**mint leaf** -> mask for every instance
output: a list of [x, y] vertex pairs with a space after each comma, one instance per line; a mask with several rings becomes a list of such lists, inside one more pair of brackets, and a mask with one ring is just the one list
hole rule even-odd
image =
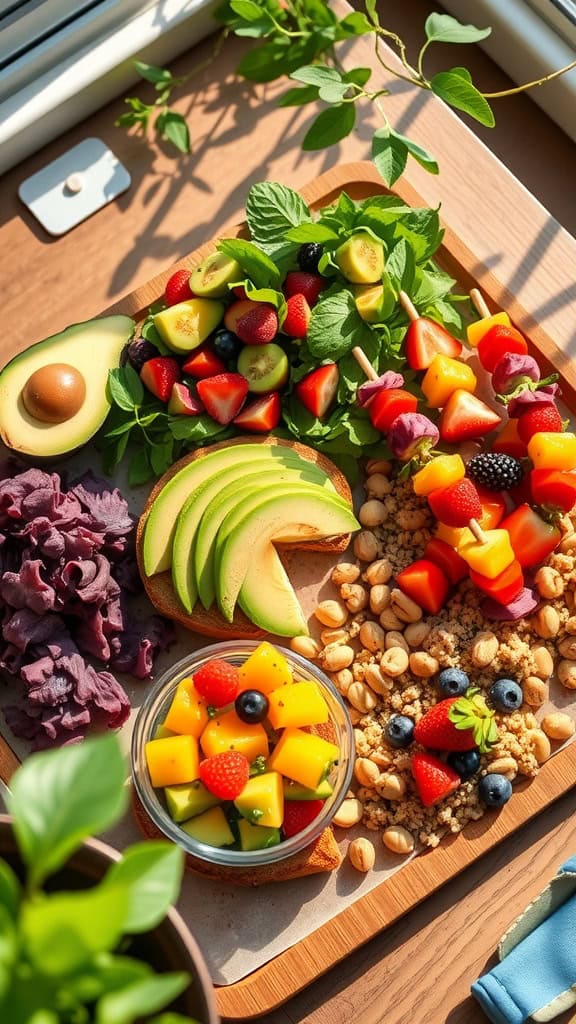
[[129, 934], [145, 932], [159, 924], [178, 897], [184, 864], [182, 849], [163, 841], [148, 841], [133, 845], [124, 851], [123, 859], [113, 864], [106, 874], [104, 886], [121, 887], [127, 894], [127, 911], [122, 930]]
[[110, 401], [115, 403], [121, 409], [129, 412], [133, 411], [137, 403], [131, 391], [131, 388], [125, 373], [126, 367], [124, 368], [116, 368], [109, 370], [107, 382], [107, 395]]
[[246, 205], [246, 217], [252, 238], [259, 245], [275, 251], [283, 245], [282, 240], [290, 228], [312, 219], [307, 205], [297, 192], [281, 184], [264, 182], [252, 186], [249, 192]]
[[350, 351], [354, 345], [362, 345], [362, 339], [367, 329], [357, 311], [353, 295], [348, 290], [340, 290], [320, 300], [313, 309], [308, 331], [307, 341], [309, 350], [318, 361], [326, 360], [335, 361]]
[[[111, 991], [102, 996], [96, 1005], [95, 1024], [132, 1024], [137, 1020], [149, 1019], [149, 1014], [161, 1010], [189, 986], [190, 978], [186, 972], [173, 972], [155, 975], [135, 982], [117, 991]], [[171, 1015], [167, 1015], [168, 1022]]]
[[433, 13], [425, 20], [425, 31], [427, 39], [431, 42], [458, 43], [475, 43], [487, 38], [491, 33], [491, 28], [480, 29], [472, 25], [465, 25], [460, 23], [454, 18], [449, 15]]
[[455, 283], [454, 278], [438, 269], [430, 270], [420, 267], [416, 267], [411, 297], [416, 306], [425, 308], [448, 295]]
[[278, 313], [279, 326], [283, 325], [287, 309], [285, 295], [280, 291], [269, 288], [256, 288], [249, 279], [241, 283], [246, 292], [248, 298], [253, 301], [269, 303], [275, 307]]
[[297, 243], [301, 244], [309, 242], [316, 242], [322, 244], [328, 242], [338, 241], [338, 234], [330, 228], [318, 223], [311, 223], [302, 224], [294, 228], [289, 229], [286, 233], [286, 238]]
[[279, 288], [280, 284], [280, 274], [274, 262], [253, 242], [242, 239], [226, 239], [218, 242], [217, 249], [238, 262], [246, 274], [258, 288], [266, 287]]
[[386, 270], [397, 291], [403, 290], [411, 295], [415, 272], [415, 261], [413, 252], [405, 239], [401, 239], [395, 246], [391, 253], [387, 258], [386, 263]]
[[480, 123], [488, 127], [493, 127], [495, 123], [494, 115], [487, 101], [473, 84], [469, 72], [464, 68], [454, 68], [448, 71], [437, 73], [430, 81], [431, 90], [447, 104], [468, 114]]
[[317, 117], [308, 130], [302, 143], [302, 149], [307, 152], [325, 148], [338, 142], [350, 134], [355, 124], [355, 106], [351, 103], [344, 103], [331, 107], [323, 112]]
[[145, 483], [152, 478], [154, 474], [147, 449], [142, 449], [135, 454], [131, 460], [128, 473], [128, 482], [130, 486], [137, 486]]
[[252, 0], [230, 0], [230, 9], [241, 18], [247, 21], [255, 21], [259, 20], [264, 12], [260, 5]]
[[388, 128], [380, 128], [374, 134], [372, 140], [372, 158], [380, 175], [389, 187], [399, 179], [405, 168], [408, 156], [408, 148], [401, 138], [392, 134]]
[[229, 428], [219, 424], [207, 414], [191, 417], [181, 416], [169, 418], [168, 428], [175, 439], [190, 442], [191, 446], [200, 445], [209, 439], [217, 438], [222, 439], [231, 435], [233, 431]]

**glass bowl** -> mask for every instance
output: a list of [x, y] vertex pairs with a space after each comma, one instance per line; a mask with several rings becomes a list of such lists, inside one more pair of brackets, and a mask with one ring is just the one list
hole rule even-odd
[[192, 838], [173, 821], [166, 808], [161, 789], [152, 788], [145, 760], [145, 743], [152, 739], [159, 724], [164, 721], [178, 683], [213, 658], [223, 659], [240, 666], [258, 646], [260, 642], [239, 640], [213, 644], [191, 653], [162, 675], [146, 698], [138, 713], [134, 727], [131, 752], [132, 771], [135, 787], [143, 808], [157, 828], [191, 855], [201, 860], [229, 867], [250, 867], [277, 862], [303, 850], [316, 839], [329, 824], [348, 791], [353, 773], [354, 756], [354, 736], [351, 721], [343, 699], [326, 675], [310, 661], [287, 649], [275, 644], [276, 649], [282, 652], [291, 668], [295, 682], [313, 680], [317, 683], [329, 707], [329, 720], [334, 732], [334, 741], [340, 748], [340, 757], [328, 777], [334, 791], [325, 801], [322, 809], [315, 819], [302, 831], [272, 847], [254, 851], [245, 851], [222, 847], [213, 847]]

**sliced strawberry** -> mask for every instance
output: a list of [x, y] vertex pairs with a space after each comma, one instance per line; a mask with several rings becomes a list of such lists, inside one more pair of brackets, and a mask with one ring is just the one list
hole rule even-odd
[[526, 443], [519, 437], [519, 419], [511, 418], [505, 423], [492, 445], [492, 452], [511, 455], [514, 458], [520, 460], [527, 455]]
[[451, 394], [442, 410], [439, 425], [440, 435], [443, 441], [453, 443], [482, 437], [499, 425], [502, 421], [502, 417], [476, 396], [463, 389], [457, 389]]
[[185, 383], [174, 383], [168, 404], [168, 412], [172, 415], [186, 415], [193, 416], [198, 415], [204, 411], [203, 405], [192, 393]]
[[450, 583], [445, 574], [439, 566], [426, 558], [422, 558], [415, 561], [397, 574], [396, 581], [399, 588], [409, 597], [431, 614], [437, 614], [446, 602], [450, 589]]
[[465, 477], [445, 487], [434, 490], [427, 497], [430, 508], [437, 520], [453, 527], [465, 527], [471, 519], [479, 519], [483, 512], [477, 489], [470, 479]]
[[198, 393], [209, 415], [219, 423], [224, 424], [230, 423], [239, 412], [245, 401], [248, 390], [248, 381], [242, 375], [235, 373], [223, 373], [216, 376], [198, 381], [197, 387]]
[[287, 298], [297, 294], [302, 294], [311, 308], [315, 305], [321, 292], [327, 283], [326, 279], [319, 275], [302, 271], [292, 271], [287, 274], [283, 287], [284, 293]]
[[310, 307], [305, 297], [301, 294], [296, 294], [288, 298], [287, 303], [287, 312], [282, 327], [282, 332], [289, 337], [298, 338], [303, 338], [306, 336], [311, 316], [311, 312]]
[[462, 351], [462, 344], [456, 339], [441, 325], [425, 317], [421, 317], [409, 324], [405, 339], [405, 356], [411, 368], [415, 370], [423, 370], [429, 367], [435, 355], [440, 353], [457, 359]]
[[270, 303], [256, 302], [246, 299], [241, 299], [229, 305], [224, 316], [225, 327], [233, 332], [246, 344], [252, 345], [269, 343], [275, 336], [278, 330], [278, 320], [276, 309]]
[[437, 537], [433, 537], [427, 542], [424, 552], [424, 558], [438, 565], [452, 585], [455, 585], [468, 576], [468, 568], [467, 564], [454, 548], [444, 541]]
[[180, 269], [173, 274], [166, 283], [164, 296], [167, 306], [171, 306], [194, 298], [194, 294], [191, 290], [189, 284], [191, 273], [189, 269]]
[[524, 577], [521, 564], [516, 559], [497, 576], [490, 579], [470, 569], [469, 574], [471, 580], [477, 588], [501, 604], [506, 605], [515, 600], [524, 588]]
[[395, 419], [403, 413], [415, 413], [419, 402], [416, 396], [401, 388], [388, 388], [378, 392], [369, 404], [369, 413], [372, 424], [383, 433], [387, 433]]
[[196, 379], [201, 379], [226, 372], [226, 365], [209, 346], [203, 345], [192, 353], [183, 364], [182, 368], [185, 373]]
[[554, 551], [561, 539], [561, 533], [558, 527], [546, 522], [527, 504], [523, 504], [516, 509], [500, 523], [500, 528], [507, 530], [514, 553], [521, 566], [527, 568], [540, 564]]
[[530, 485], [533, 504], [544, 505], [567, 513], [571, 511], [576, 503], [576, 473], [569, 471], [538, 469], [533, 469], [530, 474]]
[[527, 342], [521, 333], [513, 327], [500, 324], [495, 324], [487, 330], [480, 340], [477, 349], [481, 364], [491, 374], [503, 355], [512, 354], [526, 354], [528, 350]]
[[540, 406], [535, 406], [526, 410], [518, 419], [518, 435], [526, 446], [534, 433], [544, 432], [562, 432], [564, 429], [564, 424], [561, 416], [558, 410], [554, 404]]
[[425, 806], [431, 806], [444, 799], [460, 787], [461, 777], [448, 765], [433, 755], [426, 752], [420, 752], [413, 755], [411, 765], [412, 773], [421, 802]]
[[149, 391], [162, 401], [167, 403], [170, 398], [173, 386], [180, 378], [180, 367], [177, 361], [171, 357], [159, 356], [145, 361], [140, 374], [140, 378]]
[[294, 801], [286, 801], [284, 805], [284, 816], [282, 826], [285, 839], [293, 836], [302, 831], [316, 818], [323, 808], [324, 801], [320, 800], [296, 800]]
[[233, 420], [234, 425], [248, 431], [268, 433], [277, 427], [281, 417], [281, 398], [279, 392], [272, 392], [244, 407], [240, 413]]
[[331, 363], [319, 367], [310, 373], [297, 383], [295, 387], [295, 393], [303, 405], [317, 418], [324, 416], [335, 397], [339, 380], [339, 372], [337, 364]]

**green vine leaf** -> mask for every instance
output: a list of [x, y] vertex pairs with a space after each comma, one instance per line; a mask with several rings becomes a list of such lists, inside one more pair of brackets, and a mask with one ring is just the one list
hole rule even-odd
[[495, 123], [494, 115], [490, 106], [485, 98], [474, 86], [469, 72], [464, 68], [457, 67], [445, 72], [435, 74], [430, 81], [432, 92], [451, 106], [468, 114], [480, 123], [488, 127], [493, 127]]
[[181, 152], [186, 154], [190, 152], [190, 137], [187, 123], [183, 115], [171, 110], [167, 110], [159, 115], [156, 122], [156, 128], [163, 138], [170, 142]]
[[401, 137], [393, 135], [389, 128], [382, 128], [375, 132], [372, 139], [372, 158], [378, 171], [386, 184], [390, 187], [399, 179], [405, 168], [408, 157], [408, 148]]
[[425, 21], [425, 31], [427, 38], [430, 42], [437, 42], [461, 44], [480, 42], [491, 34], [491, 28], [480, 29], [472, 25], [465, 25], [460, 23], [453, 17], [443, 14], [433, 13]]
[[299, 88], [294, 88], [287, 91], [278, 101], [278, 107], [300, 106], [318, 100], [318, 88], [314, 86], [306, 86]]
[[325, 148], [338, 142], [350, 134], [355, 124], [355, 109], [352, 103], [343, 103], [332, 107], [324, 111], [317, 117], [308, 130], [303, 140], [302, 147], [304, 151], [313, 151]]

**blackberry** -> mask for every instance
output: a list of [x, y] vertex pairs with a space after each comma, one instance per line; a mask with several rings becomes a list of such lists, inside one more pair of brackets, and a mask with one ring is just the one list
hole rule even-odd
[[467, 473], [474, 482], [483, 486], [489, 490], [498, 491], [511, 489], [519, 485], [523, 479], [524, 473], [522, 465], [519, 461], [508, 454], [490, 452], [476, 455], [471, 458], [467, 466]]
[[297, 261], [299, 266], [302, 271], [312, 273], [318, 273], [318, 267], [319, 261], [323, 253], [323, 247], [318, 243], [305, 243], [299, 249], [297, 257]]
[[128, 344], [123, 354], [122, 365], [128, 363], [139, 373], [146, 362], [152, 358], [156, 357], [160, 354], [158, 348], [148, 341], [141, 338], [137, 338]]

